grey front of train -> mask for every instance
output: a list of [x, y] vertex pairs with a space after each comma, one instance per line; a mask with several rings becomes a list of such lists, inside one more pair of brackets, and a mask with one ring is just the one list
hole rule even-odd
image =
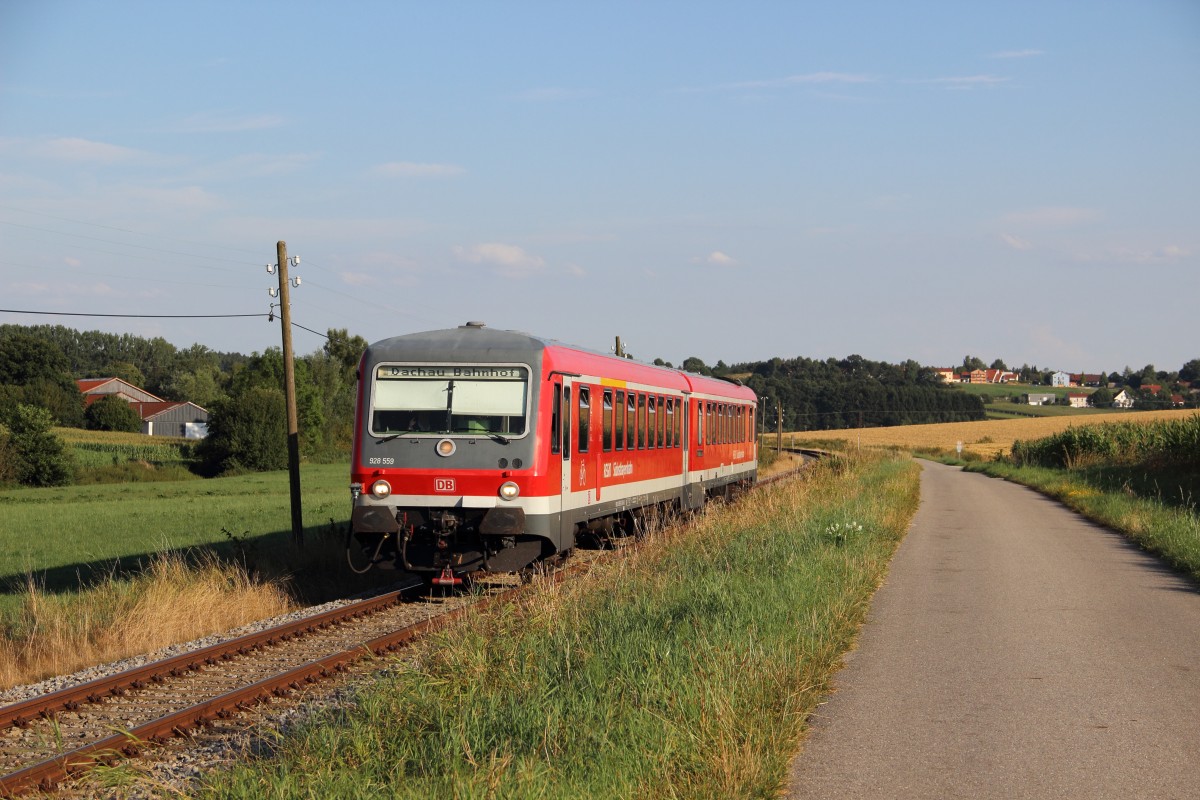
[[536, 479], [537, 409], [542, 405], [542, 362], [546, 342], [525, 334], [489, 329], [479, 322], [457, 328], [403, 335], [369, 345], [361, 360], [351, 487], [353, 501], [350, 536], [362, 552], [356, 556], [347, 542], [352, 564], [395, 568], [421, 574], [433, 583], [456, 584], [475, 571], [515, 572], [573, 546], [573, 536], [564, 533]]

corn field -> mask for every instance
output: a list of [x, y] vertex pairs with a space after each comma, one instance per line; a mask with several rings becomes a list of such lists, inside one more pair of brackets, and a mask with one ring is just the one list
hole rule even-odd
[[1200, 467], [1200, 413], [1183, 418], [1142, 423], [1130, 421], [1110, 424], [1073, 427], [1042, 439], [1013, 442], [1011, 458], [1015, 464], [1072, 469], [1102, 464], [1127, 466], [1141, 464], [1159, 467]]

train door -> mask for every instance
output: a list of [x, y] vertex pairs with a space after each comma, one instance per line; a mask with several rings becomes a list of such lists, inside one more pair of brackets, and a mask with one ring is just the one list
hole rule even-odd
[[[685, 482], [684, 491], [684, 503], [687, 508], [698, 508], [704, 504], [704, 490], [702, 482], [702, 471], [704, 451], [704, 402], [689, 397], [687, 405], [688, 412], [684, 415], [685, 429], [683, 444], [685, 453], [683, 474]], [[694, 476], [690, 473], [694, 469], [698, 470]]]

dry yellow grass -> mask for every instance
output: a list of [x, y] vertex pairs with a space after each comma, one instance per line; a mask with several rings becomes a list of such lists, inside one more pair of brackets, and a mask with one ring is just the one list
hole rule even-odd
[[292, 605], [281, 585], [256, 581], [239, 568], [212, 560], [190, 565], [178, 554], [167, 554], [153, 561], [146, 571], [130, 580], [111, 579], [94, 589], [67, 596], [49, 594], [36, 585], [30, 585], [19, 627], [0, 640], [0, 689], [149, 651], [289, 611]]
[[1131, 421], [1138, 422], [1183, 418], [1195, 414], [1196, 410], [1171, 410], [1076, 417], [1071, 416], [935, 424], [804, 432], [785, 435], [785, 442], [816, 442], [841, 439], [853, 446], [893, 446], [907, 449], [936, 448], [952, 452], [961, 441], [964, 453], [973, 453], [986, 458], [1009, 451], [1015, 440], [1033, 440], [1054, 434], [1069, 427]]

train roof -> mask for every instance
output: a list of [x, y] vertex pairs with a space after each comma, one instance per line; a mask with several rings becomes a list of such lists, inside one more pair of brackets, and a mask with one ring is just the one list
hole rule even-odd
[[420, 362], [439, 362], [448, 358], [473, 362], [521, 362], [540, 365], [547, 357], [556, 368], [565, 371], [591, 372], [641, 383], [656, 384], [685, 391], [754, 400], [754, 392], [739, 383], [646, 363], [572, 345], [522, 332], [489, 328], [482, 322], [469, 322], [456, 328], [406, 334], [378, 341], [368, 346], [366, 354], [371, 363], [396, 359]]

